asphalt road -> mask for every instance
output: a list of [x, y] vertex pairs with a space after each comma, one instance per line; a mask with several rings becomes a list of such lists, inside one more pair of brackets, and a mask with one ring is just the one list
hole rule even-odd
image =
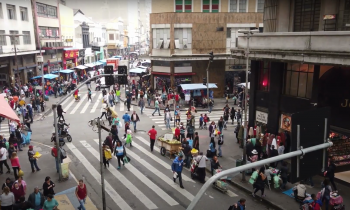
[[[156, 129], [159, 134], [170, 132], [165, 129], [162, 117], [151, 116], [152, 110], [146, 110], [142, 116], [138, 107], [133, 106], [131, 110], [136, 110], [140, 117], [140, 121], [137, 125], [138, 132], [133, 135], [133, 148], [127, 147], [127, 154], [131, 158], [131, 162], [127, 164], [119, 170], [116, 169], [117, 165], [117, 161], [114, 157], [110, 163], [110, 168], [104, 169], [106, 198], [108, 209], [113, 210], [120, 209], [124, 210], [131, 209], [143, 210], [148, 209], [185, 209], [202, 186], [198, 181], [190, 179], [190, 172], [185, 169], [183, 173], [183, 180], [185, 189], [181, 189], [178, 184], [172, 181], [171, 165], [172, 161], [167, 157], [161, 156], [158, 149], [151, 153], [149, 147], [149, 138], [147, 134], [152, 125], [156, 125]], [[89, 196], [98, 209], [102, 209], [99, 156], [98, 134], [88, 127], [88, 121], [101, 115], [100, 106], [101, 108], [102, 92], [93, 92], [93, 102], [88, 102], [86, 93], [83, 88], [80, 102], [74, 102], [73, 96], [63, 103], [63, 110], [67, 112], [64, 115], [66, 122], [70, 124], [69, 131], [73, 139], [72, 143], [67, 143], [65, 148], [71, 160], [70, 169], [72, 173], [78, 179], [84, 179], [89, 191]], [[209, 188], [198, 204], [195, 209], [226, 209], [241, 198], [247, 198], [247, 209], [271, 209], [263, 203], [253, 199], [251, 195], [229, 186], [229, 192], [225, 194], [213, 188]], [[53, 117], [52, 113], [43, 120], [35, 122], [32, 126], [33, 131], [32, 140], [45, 145], [52, 146], [50, 139], [53, 128]], [[119, 104], [113, 107], [121, 118], [127, 109], [123, 104]], [[234, 125], [229, 125], [228, 130], [224, 131], [226, 139], [233, 139], [234, 133], [233, 134]], [[52, 163], [46, 170], [56, 171], [53, 159], [51, 157], [41, 161]], [[218, 111], [211, 114], [211, 120], [217, 121], [222, 112]], [[208, 141], [206, 130], [200, 131], [201, 141]], [[69, 182], [63, 182], [58, 184], [62, 188], [66, 188], [61, 185], [67, 185], [67, 188], [71, 187]], [[103, 130], [102, 135], [102, 142], [108, 134]], [[124, 134], [124, 129], [119, 130], [119, 138]], [[225, 149], [227, 153], [230, 151], [229, 144]]]

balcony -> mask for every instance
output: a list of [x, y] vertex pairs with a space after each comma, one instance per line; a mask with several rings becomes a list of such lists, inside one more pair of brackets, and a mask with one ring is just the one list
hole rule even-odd
[[[249, 41], [250, 57], [253, 59], [267, 59], [283, 61], [293, 61], [318, 64], [347, 65], [350, 65], [350, 32], [344, 31], [343, 32], [337, 31], [332, 32], [328, 31], [320, 31], [318, 32], [299, 32], [261, 33], [252, 35]], [[231, 49], [232, 57], [244, 57], [244, 51], [247, 45], [247, 41], [246, 36], [242, 34], [238, 38], [236, 47]]]

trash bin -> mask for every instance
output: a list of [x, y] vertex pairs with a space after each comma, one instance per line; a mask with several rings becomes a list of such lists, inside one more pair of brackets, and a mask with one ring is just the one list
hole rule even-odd
[[62, 174], [62, 178], [66, 179], [69, 178], [69, 166], [70, 162], [65, 162], [61, 164]]

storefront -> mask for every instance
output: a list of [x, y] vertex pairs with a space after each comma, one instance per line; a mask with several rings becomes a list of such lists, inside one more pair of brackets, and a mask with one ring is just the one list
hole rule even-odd
[[77, 64], [79, 55], [79, 50], [77, 49], [72, 49], [68, 48], [70, 49], [64, 49], [63, 53], [63, 69], [69, 69], [73, 68], [78, 65]]

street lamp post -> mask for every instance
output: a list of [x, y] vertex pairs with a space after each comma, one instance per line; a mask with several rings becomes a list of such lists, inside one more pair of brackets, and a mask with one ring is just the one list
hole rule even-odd
[[[260, 32], [259, 31], [259, 30], [254, 29], [256, 30], [238, 30], [238, 33], [242, 33], [246, 35], [247, 41], [247, 45], [245, 53], [246, 61], [246, 78], [244, 94], [243, 93], [244, 101], [244, 126], [243, 148], [243, 164], [247, 163], [246, 162], [246, 155], [247, 157], [246, 150], [246, 142], [248, 134], [248, 126], [247, 111], [248, 113], [247, 106], [247, 100], [248, 86], [248, 82], [249, 62], [249, 40], [252, 34]], [[245, 172], [242, 172], [242, 181], [246, 181]]]
[[[44, 72], [44, 61], [42, 61], [41, 63], [42, 79], [41, 77], [42, 81], [42, 94], [44, 98], [45, 92], [45, 87]], [[43, 59], [42, 51], [41, 48], [42, 50], [41, 38], [45, 37], [41, 34], [39, 34], [39, 45], [40, 55], [42, 58]]]

